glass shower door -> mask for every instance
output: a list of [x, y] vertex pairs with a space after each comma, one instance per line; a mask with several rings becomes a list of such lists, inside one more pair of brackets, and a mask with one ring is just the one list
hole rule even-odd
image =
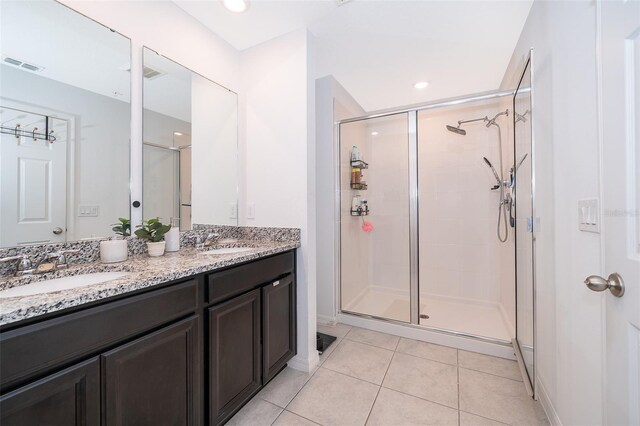
[[528, 61], [519, 86], [514, 97], [514, 158], [515, 180], [514, 203], [512, 210], [515, 220], [516, 250], [516, 340], [531, 384], [534, 385], [534, 243], [533, 203], [532, 134], [532, 119], [531, 112], [532, 108], [530, 63]]
[[340, 160], [340, 279], [340, 309], [345, 312], [405, 322], [410, 322], [411, 265], [410, 258], [410, 145], [409, 116], [406, 112], [387, 116], [343, 123], [340, 124], [339, 150]]

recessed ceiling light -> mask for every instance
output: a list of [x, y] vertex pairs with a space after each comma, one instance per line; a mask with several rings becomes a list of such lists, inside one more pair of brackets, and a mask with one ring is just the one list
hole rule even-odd
[[183, 136], [183, 133], [179, 132], [174, 132], [174, 135], [177, 136]]
[[376, 131], [370, 133], [372, 134], [370, 135], [375, 136], [379, 134], [377, 131]]
[[418, 89], [419, 90], [425, 89], [429, 84], [429, 83], [425, 81], [421, 81], [414, 84], [414, 88]]
[[245, 12], [248, 8], [248, 1], [246, 0], [222, 0], [223, 5], [230, 11], [236, 13], [240, 13]]

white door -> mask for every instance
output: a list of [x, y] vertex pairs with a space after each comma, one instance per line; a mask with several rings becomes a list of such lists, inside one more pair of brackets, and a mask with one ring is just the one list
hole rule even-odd
[[[3, 133], [0, 143], [0, 194], [2, 202], [0, 210], [0, 246], [5, 247], [46, 242], [59, 242], [65, 240], [67, 191], [66, 186], [66, 153], [67, 149], [66, 134], [66, 121], [50, 119], [49, 128], [64, 129], [60, 132], [56, 132], [57, 140], [53, 143], [40, 139], [35, 140], [31, 137]], [[2, 107], [0, 118], [3, 128], [15, 129], [17, 125], [24, 131], [31, 132], [37, 128], [37, 133], [44, 133], [46, 128], [45, 116]]]
[[606, 274], [618, 273], [624, 282], [625, 291], [622, 297], [616, 297], [609, 291], [605, 292], [606, 307], [605, 396], [605, 411], [606, 423], [610, 425], [640, 425], [640, 174], [640, 2], [635, 0], [608, 0], [599, 2], [601, 30], [601, 58], [603, 157], [603, 236]]

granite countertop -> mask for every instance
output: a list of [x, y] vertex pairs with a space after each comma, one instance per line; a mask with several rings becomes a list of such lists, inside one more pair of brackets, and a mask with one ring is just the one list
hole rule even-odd
[[72, 265], [66, 270], [50, 273], [4, 279], [0, 281], [0, 290], [44, 280], [96, 272], [125, 271], [131, 273], [125, 277], [101, 283], [68, 290], [25, 296], [0, 299], [0, 326], [26, 319], [145, 288], [201, 273], [208, 272], [252, 260], [283, 252], [300, 247], [300, 241], [272, 241], [240, 240], [233, 245], [239, 247], [252, 247], [251, 251], [229, 254], [204, 255], [201, 250], [193, 248], [184, 248], [174, 253], [167, 253], [161, 257], [152, 258], [145, 254], [130, 256], [127, 261], [116, 264], [105, 264], [95, 262]]

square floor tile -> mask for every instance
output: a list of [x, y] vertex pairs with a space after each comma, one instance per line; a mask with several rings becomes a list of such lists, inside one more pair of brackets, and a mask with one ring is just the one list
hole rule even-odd
[[483, 372], [515, 380], [522, 381], [522, 375], [516, 361], [482, 354], [478, 353], [459, 350], [458, 355], [459, 365], [464, 368]]
[[506, 424], [496, 421], [492, 420], [479, 416], [461, 411], [460, 412], [460, 426], [503, 426]]
[[311, 374], [300, 371], [287, 367], [274, 378], [258, 393], [258, 397], [283, 408], [290, 402], [311, 376]]
[[269, 426], [273, 423], [283, 410], [283, 409], [259, 398], [255, 397], [250, 401], [237, 413], [230, 419], [227, 425], [234, 426]]
[[378, 392], [379, 387], [368, 382], [356, 379], [321, 367], [314, 375], [288, 406], [287, 410], [320, 424], [327, 425], [364, 425]]
[[353, 327], [343, 324], [338, 323], [334, 325], [329, 325], [317, 324], [317, 331], [326, 334], [336, 337], [340, 339], [344, 337], [351, 329]]
[[339, 344], [335, 350], [321, 367], [328, 369], [380, 385], [394, 353], [388, 350], [344, 339]]
[[390, 350], [395, 350], [400, 338], [392, 335], [365, 329], [353, 327], [344, 338], [346, 339], [379, 347]]
[[420, 398], [408, 395], [388, 389], [382, 388], [377, 397], [366, 425], [386, 426], [393, 425], [401, 425], [405, 426], [414, 425], [458, 425], [458, 410], [446, 407], [442, 405], [430, 402]]
[[516, 381], [481, 372], [460, 368], [459, 372], [460, 380], [460, 410], [479, 415], [486, 418], [493, 419], [504, 423], [522, 425], [539, 425], [548, 424], [545, 414], [539, 403], [531, 398], [527, 393], [523, 383]]
[[458, 409], [458, 396], [457, 367], [450, 365], [417, 357], [396, 352], [392, 360], [382, 385], [384, 387], [422, 398]]
[[290, 412], [286, 410], [284, 410], [273, 424], [273, 426], [314, 426], [318, 424], [309, 420]]
[[423, 358], [441, 362], [453, 365], [457, 365], [457, 349], [420, 341], [402, 338], [397, 346], [396, 351]]
[[319, 355], [319, 363], [318, 365], [320, 366], [327, 360], [330, 355], [336, 348], [339, 344], [341, 339], [337, 339], [339, 340], [334, 341], [323, 353]]

